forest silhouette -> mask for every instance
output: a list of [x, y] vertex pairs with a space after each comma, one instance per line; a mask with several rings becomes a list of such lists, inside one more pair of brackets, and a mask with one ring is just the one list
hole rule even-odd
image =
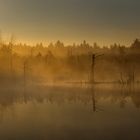
[[[0, 82], [3, 83], [16, 82], [25, 84], [32, 82], [76, 82], [105, 82], [109, 83], [112, 82], [124, 84], [136, 83], [140, 83], [140, 73], [139, 75], [140, 67], [139, 65], [140, 61], [140, 42], [137, 38], [130, 46], [119, 45], [121, 44], [112, 44], [114, 45], [100, 47], [97, 43], [91, 45], [84, 41], [80, 44], [66, 45], [65, 46], [63, 42], [59, 41], [55, 43], [51, 43], [47, 46], [45, 46], [41, 43], [37, 44], [33, 46], [21, 43], [17, 44], [12, 39], [8, 44], [1, 41], [0, 44]], [[95, 58], [99, 55], [100, 57]]]

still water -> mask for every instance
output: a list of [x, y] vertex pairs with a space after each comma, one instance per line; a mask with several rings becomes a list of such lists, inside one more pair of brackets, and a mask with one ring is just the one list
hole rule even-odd
[[43, 85], [44, 86], [37, 85], [35, 86], [29, 86], [25, 88], [19, 87], [11, 87], [7, 88], [3, 87], [0, 88], [0, 140], [140, 140], [140, 90], [137, 85], [133, 87], [114, 85], [98, 85], [94, 86], [86, 85], [64, 85], [66, 86], [58, 85], [49, 86]]

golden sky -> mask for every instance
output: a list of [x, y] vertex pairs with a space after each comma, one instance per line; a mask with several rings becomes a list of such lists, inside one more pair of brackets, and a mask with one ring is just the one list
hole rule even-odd
[[59, 40], [60, 40], [67, 44], [79, 43], [86, 39], [92, 45], [94, 41], [101, 45], [106, 45], [111, 44], [116, 42], [122, 44], [129, 45], [135, 38], [139, 38], [140, 34], [140, 15], [139, 17], [140, 9], [140, 0], [0, 0], [0, 29], [6, 41], [9, 39], [10, 34], [14, 34], [17, 41], [18, 42], [22, 41], [30, 44], [38, 42], [42, 42], [46, 44]]

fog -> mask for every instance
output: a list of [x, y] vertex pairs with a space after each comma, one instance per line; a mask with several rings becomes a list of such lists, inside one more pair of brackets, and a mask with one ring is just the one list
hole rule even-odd
[[58, 41], [54, 44], [51, 43], [47, 46], [45, 46], [41, 43], [35, 46], [31, 46], [24, 44], [15, 44], [11, 42], [8, 44], [1, 43], [0, 46], [0, 78], [2, 82], [10, 82], [12, 79], [12, 83], [15, 82], [26, 84], [31, 83], [38, 83], [43, 82], [41, 83], [64, 82], [94, 82], [90, 80], [92, 79], [96, 82], [114, 82], [123, 84], [126, 83], [130, 83], [134, 82], [139, 83], [139, 73], [140, 67], [139, 65], [140, 43], [138, 39], [136, 39], [131, 46], [125, 46], [114, 44], [115, 45], [100, 47], [95, 42], [92, 46], [85, 41], [79, 45], [73, 44], [74, 45], [65, 46], [62, 42]]
[[0, 42], [0, 47], [0, 124], [0, 138], [3, 140], [57, 140], [62, 139], [71, 140], [94, 140], [101, 140], [106, 139], [111, 140], [113, 139], [118, 140], [135, 140], [140, 137], [139, 134], [140, 125], [139, 121], [140, 115], [140, 96], [139, 92], [140, 74], [139, 75], [140, 67], [140, 42], [137, 38], [130, 46], [124, 46], [117, 44], [101, 47], [96, 43], [91, 45], [84, 41], [80, 44], [75, 44], [67, 46], [58, 41], [47, 46], [45, 46], [41, 43], [34, 46], [30, 46], [25, 44], [17, 44], [11, 41], [8, 44]]

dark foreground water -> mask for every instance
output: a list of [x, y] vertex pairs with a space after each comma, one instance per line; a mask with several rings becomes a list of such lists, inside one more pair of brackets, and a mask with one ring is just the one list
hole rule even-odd
[[87, 85], [71, 86], [66, 85], [64, 86], [29, 86], [25, 89], [21, 87], [1, 87], [0, 90], [0, 140], [140, 140], [140, 90], [138, 86], [132, 87], [126, 86], [124, 87], [116, 85], [107, 85], [85, 86]]

